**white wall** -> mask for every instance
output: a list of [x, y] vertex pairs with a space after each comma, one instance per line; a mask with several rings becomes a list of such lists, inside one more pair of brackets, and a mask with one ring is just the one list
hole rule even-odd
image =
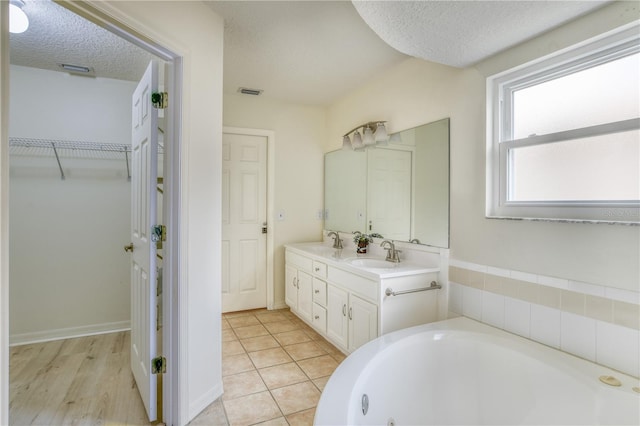
[[325, 128], [325, 108], [296, 105], [263, 98], [231, 93], [224, 93], [224, 122], [226, 126], [273, 130], [275, 134], [275, 191], [274, 209], [276, 217], [281, 210], [285, 215], [283, 222], [275, 218], [270, 218], [275, 236], [274, 277], [275, 306], [284, 306], [284, 244], [292, 242], [317, 241], [321, 240], [323, 221], [316, 218], [317, 211], [323, 209], [323, 184]]
[[178, 320], [179, 333], [176, 343], [179, 360], [178, 365], [180, 381], [177, 385], [178, 411], [173, 419], [165, 419], [168, 423], [185, 424], [222, 394], [221, 345], [221, 277], [220, 273], [221, 257], [221, 184], [223, 20], [202, 2], [165, 1], [92, 2], [92, 5], [116, 20], [125, 24], [147, 38], [179, 55], [183, 62], [180, 159], [179, 274], [175, 297], [180, 309]]
[[131, 135], [130, 125], [131, 119], [131, 96], [136, 83], [115, 79], [82, 77], [64, 73], [12, 65], [10, 70], [11, 74], [10, 119], [10, 136], [72, 140], [119, 143], [130, 143]]
[[326, 151], [340, 147], [342, 133], [360, 123], [372, 120], [388, 120], [392, 132], [451, 116], [451, 257], [463, 261], [629, 290], [638, 291], [640, 247], [640, 231], [638, 227], [497, 220], [485, 218], [485, 80], [487, 72], [495, 72], [579, 41], [638, 18], [638, 11], [624, 3], [615, 3], [575, 22], [501, 54], [476, 67], [457, 69], [414, 59], [410, 59], [355, 91], [330, 107], [328, 113], [329, 141], [325, 147]]
[[[22, 343], [35, 340], [70, 337], [87, 333], [129, 328], [130, 315], [130, 284], [129, 257], [121, 248], [130, 240], [130, 190], [124, 157], [120, 160], [61, 158], [67, 180], [62, 180], [53, 153], [49, 151], [48, 156], [13, 155], [10, 161], [10, 330], [12, 343]], [[77, 77], [65, 73], [15, 66], [11, 66], [11, 90], [9, 135], [13, 137], [41, 138], [78, 141], [130, 143], [130, 102], [135, 83], [120, 80]]]

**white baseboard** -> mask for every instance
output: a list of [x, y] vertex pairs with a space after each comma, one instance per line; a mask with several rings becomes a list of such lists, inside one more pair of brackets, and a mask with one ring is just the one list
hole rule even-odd
[[197, 399], [189, 404], [189, 421], [193, 420], [193, 419], [211, 404], [221, 397], [223, 393], [222, 383], [218, 383], [217, 385], [210, 389]]
[[283, 309], [288, 308], [288, 306], [284, 301], [280, 301], [275, 303], [273, 308], [271, 308], [275, 310], [279, 309]]
[[9, 346], [13, 346], [72, 338], [116, 332], [130, 330], [130, 321], [113, 322], [66, 328], [40, 331], [16, 334], [9, 335]]

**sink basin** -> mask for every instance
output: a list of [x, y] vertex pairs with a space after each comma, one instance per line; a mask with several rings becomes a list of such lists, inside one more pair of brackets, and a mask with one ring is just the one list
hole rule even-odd
[[353, 258], [345, 260], [350, 264], [357, 267], [367, 268], [374, 269], [391, 269], [395, 268], [397, 264], [381, 259], [369, 258]]

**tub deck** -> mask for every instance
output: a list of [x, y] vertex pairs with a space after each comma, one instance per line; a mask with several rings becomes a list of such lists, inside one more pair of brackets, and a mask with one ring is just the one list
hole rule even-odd
[[[640, 424], [640, 394], [631, 389], [640, 385], [638, 379], [469, 319], [462, 317], [402, 330], [382, 336], [357, 350], [340, 365], [327, 384], [316, 411], [315, 425], [401, 424], [509, 424]], [[599, 376], [615, 376], [621, 383], [621, 387], [613, 387], [600, 382]], [[368, 411], [363, 415], [362, 402], [364, 394], [368, 400]]]

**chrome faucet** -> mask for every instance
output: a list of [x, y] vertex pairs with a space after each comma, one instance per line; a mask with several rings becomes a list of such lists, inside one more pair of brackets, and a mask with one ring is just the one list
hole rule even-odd
[[[380, 245], [383, 249], [388, 250], [387, 255], [385, 260], [391, 262], [395, 263], [399, 263], [400, 261], [399, 254], [401, 251], [396, 249], [395, 244], [391, 241], [387, 240], [383, 240]], [[386, 248], [385, 245], [389, 245]]]
[[338, 233], [334, 231], [331, 231], [327, 233], [327, 237], [335, 236], [334, 237], [334, 241], [333, 248], [336, 249], [343, 249], [343, 244]]

